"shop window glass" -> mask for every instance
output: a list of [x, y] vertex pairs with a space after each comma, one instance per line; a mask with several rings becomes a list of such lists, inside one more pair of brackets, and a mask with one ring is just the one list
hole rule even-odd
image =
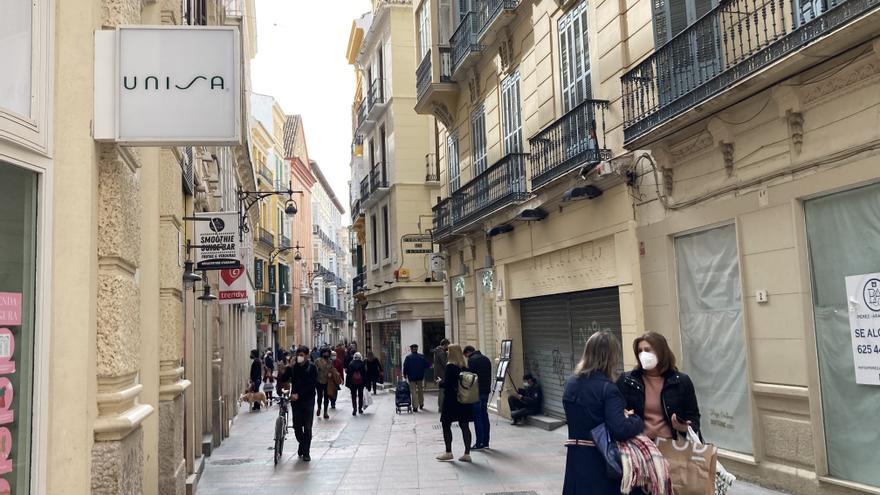
[[4, 68], [3, 75], [0, 79], [0, 108], [22, 116], [31, 117], [32, 55], [32, 26], [33, 4], [30, 0], [0, 0], [0, 59], [0, 67]]
[[37, 174], [0, 162], [0, 466], [6, 474], [0, 475], [0, 493], [28, 494], [31, 470], [31, 449], [33, 410], [33, 387], [35, 328], [34, 322], [35, 292], [36, 206]]
[[872, 420], [880, 409], [880, 391], [876, 386], [856, 384], [845, 280], [847, 276], [880, 272], [880, 184], [809, 200], [804, 203], [812, 281], [812, 296], [825, 431], [828, 467], [830, 475], [837, 478], [880, 487], [880, 472], [877, 468], [876, 452], [880, 439], [880, 430]]
[[681, 369], [692, 378], [700, 407], [702, 434], [721, 448], [744, 453], [752, 453], [752, 423], [750, 410], [746, 350], [743, 332], [743, 320], [740, 276], [735, 226], [729, 225], [675, 238], [678, 285], [680, 327], [682, 346]]

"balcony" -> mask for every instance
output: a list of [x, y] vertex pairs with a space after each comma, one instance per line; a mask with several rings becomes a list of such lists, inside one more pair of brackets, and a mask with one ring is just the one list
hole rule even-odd
[[[880, 34], [880, 0], [819, 0], [812, 2], [789, 0], [721, 0], [718, 5], [654, 52], [621, 78], [625, 147], [635, 149], [651, 143], [715, 112], [741, 101], [816, 64]], [[809, 45], [809, 54], [801, 57], [798, 53]], [[699, 105], [700, 112], [688, 112]]]
[[257, 292], [256, 299], [255, 303], [257, 307], [275, 308], [275, 294], [268, 292]]
[[[574, 170], [585, 165], [595, 166], [602, 160], [611, 159], [611, 151], [605, 146], [605, 110], [608, 106], [608, 100], [586, 100], [558, 119], [529, 140], [532, 152], [530, 156], [531, 174], [531, 185], [533, 191]], [[601, 125], [601, 129], [597, 128], [597, 118]], [[601, 130], [601, 135], [596, 131]]]
[[364, 211], [362, 205], [361, 199], [357, 199], [350, 205], [351, 209], [351, 219], [353, 225], [359, 217], [364, 216]]
[[368, 110], [368, 101], [365, 97], [359, 104], [356, 111], [357, 123], [357, 128], [359, 132], [365, 126], [367, 118]]
[[432, 233], [434, 242], [439, 242], [448, 238], [449, 238], [452, 233], [452, 222], [450, 205], [451, 201], [450, 198], [445, 198], [432, 208], [433, 220], [433, 229]]
[[497, 35], [503, 28], [512, 22], [515, 17], [515, 11], [521, 0], [484, 0], [480, 6], [479, 17], [479, 24], [481, 27], [478, 37], [480, 45], [487, 46], [494, 42]]
[[364, 134], [368, 133], [381, 115], [383, 110], [387, 107], [387, 101], [384, 81], [380, 80], [374, 80], [369, 83], [366, 96], [361, 102], [357, 111], [357, 134]]
[[528, 196], [526, 173], [526, 165], [529, 155], [524, 153], [512, 153], [507, 155], [453, 193], [451, 212], [453, 231], [457, 233], [472, 230], [473, 225], [506, 206], [526, 200]]
[[431, 115], [435, 106], [444, 106], [450, 109], [457, 108], [458, 86], [452, 79], [452, 49], [448, 46], [438, 46], [428, 52], [422, 60], [416, 72], [417, 86], [417, 99], [415, 107], [416, 113], [427, 115]]
[[364, 289], [366, 281], [366, 275], [362, 273], [353, 278], [352, 285], [352, 292], [356, 295], [364, 292]]
[[372, 207], [386, 195], [389, 189], [389, 184], [386, 175], [388, 170], [383, 170], [383, 166], [380, 162], [380, 164], [373, 165], [369, 175], [369, 194], [362, 200], [364, 208]]
[[274, 241], [274, 234], [262, 227], [259, 227], [259, 241], [265, 245], [270, 248], [275, 248]]
[[264, 165], [259, 165], [259, 176], [265, 180], [267, 184], [273, 184], [273, 175], [271, 171], [268, 167]]
[[329, 305], [321, 303], [315, 303], [315, 318], [325, 318], [333, 320], [345, 320], [345, 313]]
[[279, 292], [279, 307], [290, 307], [292, 304], [292, 296], [290, 292]]
[[475, 64], [483, 47], [478, 42], [479, 34], [482, 28], [477, 12], [469, 12], [462, 20], [454, 33], [450, 39], [452, 50], [451, 58], [452, 66], [451, 77], [456, 80], [462, 80], [465, 69]]
[[365, 176], [365, 177], [361, 179], [360, 186], [360, 193], [361, 197], [360, 201], [364, 207], [370, 194], [369, 176]]
[[287, 248], [291, 247], [291, 242], [290, 238], [284, 235], [282, 235], [281, 234], [279, 243], [281, 248]]
[[435, 185], [439, 185], [440, 179], [440, 173], [439, 164], [437, 157], [435, 153], [430, 153], [425, 155], [426, 167], [426, 183]]

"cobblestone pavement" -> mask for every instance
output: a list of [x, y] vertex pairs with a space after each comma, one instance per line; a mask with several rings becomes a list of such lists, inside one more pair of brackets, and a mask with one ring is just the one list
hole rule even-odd
[[[504, 418], [492, 417], [491, 449], [472, 453], [473, 463], [452, 462], [440, 463], [433, 458], [444, 450], [435, 395], [426, 396], [428, 411], [401, 415], [395, 414], [393, 394], [388, 392], [378, 394], [373, 405], [362, 416], [352, 417], [349, 396], [345, 389], [329, 420], [315, 419], [310, 464], [297, 459], [294, 432], [289, 434], [283, 459], [277, 466], [273, 465], [273, 427], [277, 414], [277, 405], [257, 414], [243, 410], [236, 419], [229, 438], [207, 459], [205, 470], [197, 489], [198, 495], [355, 494], [419, 494], [506, 495], [510, 492], [525, 492], [532, 495], [559, 495], [562, 491], [565, 451], [562, 445], [566, 435], [564, 427], [551, 432], [528, 426], [511, 426]], [[746, 484], [738, 484], [729, 494], [734, 495], [773, 495], [779, 493]], [[453, 450], [457, 458], [464, 452], [459, 430], [453, 427], [454, 437]]]

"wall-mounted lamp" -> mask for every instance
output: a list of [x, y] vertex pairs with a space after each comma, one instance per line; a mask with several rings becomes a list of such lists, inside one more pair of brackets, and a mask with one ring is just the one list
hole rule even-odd
[[493, 237], [502, 234], [512, 232], [514, 229], [513, 225], [507, 224], [501, 224], [503, 225], [498, 225], [490, 229], [486, 232], [487, 237]]
[[593, 185], [585, 185], [587, 186], [575, 187], [568, 190], [563, 194], [562, 201], [567, 202], [585, 199], [594, 199], [599, 197], [603, 194], [603, 190]]
[[195, 272], [193, 270], [194, 263], [188, 259], [184, 263], [184, 269], [183, 280], [185, 284], [193, 284], [202, 280], [202, 277]]

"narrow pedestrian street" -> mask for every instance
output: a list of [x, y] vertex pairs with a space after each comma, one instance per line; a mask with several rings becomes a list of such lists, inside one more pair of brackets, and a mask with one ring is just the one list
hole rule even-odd
[[[513, 426], [502, 418], [492, 416], [492, 444], [490, 449], [473, 453], [473, 463], [435, 461], [435, 456], [444, 450], [436, 404], [436, 393], [426, 396], [427, 411], [411, 414], [395, 414], [392, 392], [380, 392], [363, 416], [351, 417], [347, 391], [343, 391], [331, 420], [315, 419], [310, 464], [297, 460], [296, 441], [291, 430], [285, 445], [284, 459], [275, 467], [272, 460], [272, 430], [277, 414], [277, 405], [259, 413], [243, 411], [236, 419], [230, 436], [208, 459], [198, 489], [198, 495], [363, 494], [395, 495], [399, 494], [528, 495], [558, 495], [562, 490], [565, 455], [563, 444], [566, 428], [560, 428], [552, 432], [529, 426]], [[729, 493], [733, 495], [772, 495], [778, 493], [739, 482]], [[457, 458], [462, 452], [461, 438], [454, 427], [453, 451]]]

